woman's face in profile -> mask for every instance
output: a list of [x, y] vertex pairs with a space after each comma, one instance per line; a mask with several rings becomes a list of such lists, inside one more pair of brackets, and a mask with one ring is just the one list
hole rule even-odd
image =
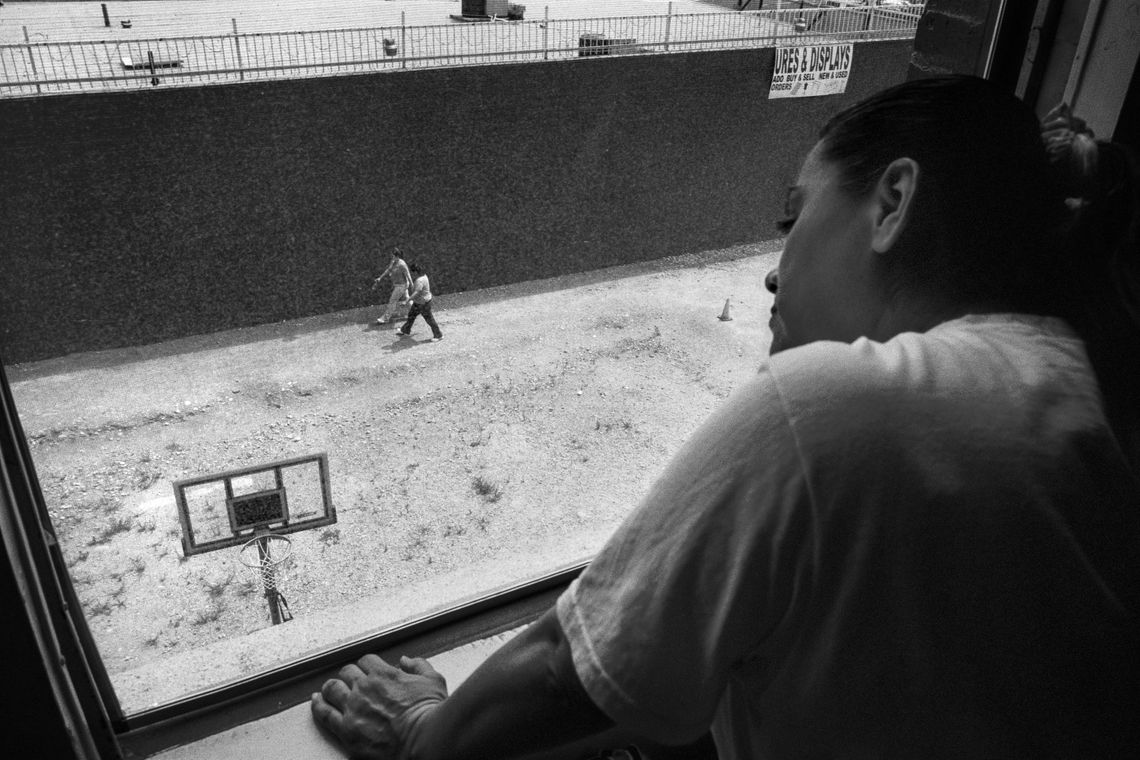
[[789, 189], [781, 228], [787, 233], [784, 250], [774, 278], [770, 275], [765, 284], [776, 293], [770, 324], [773, 335], [770, 354], [821, 340], [851, 341], [869, 333], [879, 312], [879, 299], [871, 275], [873, 256], [871, 237], [877, 210], [873, 196], [863, 199], [853, 197], [840, 187], [838, 169], [822, 159], [818, 144], [804, 162], [795, 185]]

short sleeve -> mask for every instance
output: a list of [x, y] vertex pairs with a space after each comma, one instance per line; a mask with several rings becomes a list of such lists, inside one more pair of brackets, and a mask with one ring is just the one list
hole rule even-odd
[[757, 652], [762, 643], [786, 624], [798, 590], [804, 588], [810, 569], [812, 518], [810, 500], [794, 439], [773, 378], [764, 372], [740, 390], [692, 436], [645, 497], [583, 573], [559, 599], [557, 609], [581, 682], [596, 704], [620, 725], [658, 740], [681, 742], [698, 736], [708, 728], [732, 670]]

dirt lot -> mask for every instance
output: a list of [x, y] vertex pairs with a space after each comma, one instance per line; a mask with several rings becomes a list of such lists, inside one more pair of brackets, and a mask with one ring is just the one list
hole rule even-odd
[[[769, 298], [761, 279], [775, 261], [776, 244], [761, 244], [437, 299], [437, 315], [446, 338], [434, 344], [423, 322], [404, 340], [372, 324], [376, 307], [131, 349], [79, 355], [7, 368], [49, 510], [96, 640], [127, 711], [137, 710], [586, 558], [626, 514], [683, 440], [731, 390], [751, 375], [767, 352]], [[328, 454], [337, 525], [293, 535], [295, 560], [282, 588], [295, 620], [271, 627], [264, 597], [232, 549], [184, 558], [171, 483], [177, 480], [322, 451]], [[718, 320], [729, 298], [731, 322]]]

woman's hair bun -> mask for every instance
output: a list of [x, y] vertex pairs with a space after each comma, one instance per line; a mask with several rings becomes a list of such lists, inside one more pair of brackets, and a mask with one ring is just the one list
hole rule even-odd
[[1098, 163], [1098, 146], [1094, 134], [1083, 120], [1073, 115], [1068, 105], [1063, 103], [1051, 110], [1042, 121], [1042, 138], [1051, 163], [1057, 172], [1062, 189], [1069, 198], [1088, 200], [1097, 194]]

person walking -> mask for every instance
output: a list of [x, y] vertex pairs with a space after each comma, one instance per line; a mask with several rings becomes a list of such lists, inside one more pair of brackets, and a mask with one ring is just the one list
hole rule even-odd
[[412, 263], [409, 270], [414, 276], [411, 292], [406, 301], [411, 303], [407, 318], [402, 327], [397, 328], [396, 332], [402, 337], [407, 337], [416, 318], [421, 315], [432, 330], [433, 334], [432, 342], [442, 341], [443, 335], [432, 313], [432, 297], [428, 275], [418, 264]]
[[401, 252], [398, 247], [394, 247], [388, 267], [374, 280], [374, 287], [379, 285], [384, 278], [390, 276], [392, 284], [390, 296], [383, 314], [376, 320], [376, 324], [385, 324], [395, 316], [396, 307], [406, 301], [412, 281], [408, 266], [401, 256]]

